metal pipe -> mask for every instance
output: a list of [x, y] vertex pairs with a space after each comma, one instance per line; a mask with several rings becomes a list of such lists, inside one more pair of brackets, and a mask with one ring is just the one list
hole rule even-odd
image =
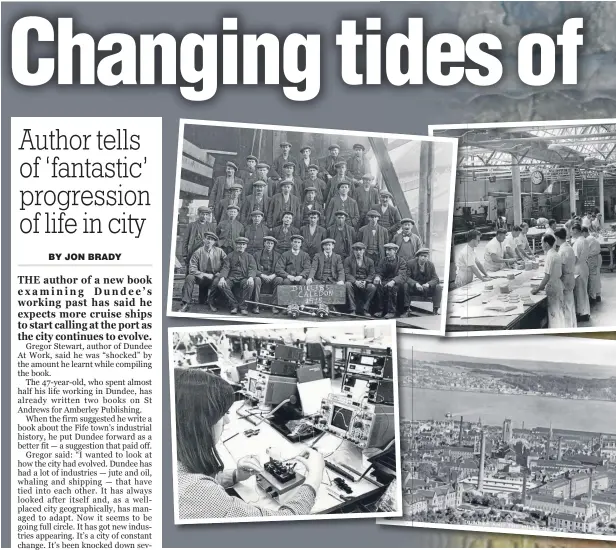
[[[576, 134], [556, 136], [544, 136], [522, 137], [502, 138], [494, 140], [471, 142], [466, 141], [468, 146], [478, 146], [500, 144], [515, 142], [544, 141], [560, 141], [580, 139], [586, 140], [587, 138], [598, 137], [604, 138], [611, 137], [616, 137], [616, 132], [607, 132], [603, 133], [583, 134]], [[525, 129], [517, 129], [517, 131], [529, 131]], [[516, 129], [511, 130], [516, 132]]]

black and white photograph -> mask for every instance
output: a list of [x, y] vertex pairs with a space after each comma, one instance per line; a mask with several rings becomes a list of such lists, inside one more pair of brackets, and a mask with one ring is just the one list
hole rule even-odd
[[547, 122], [486, 124], [429, 127], [432, 135], [458, 138], [459, 142], [455, 194], [446, 333], [487, 334], [585, 332], [616, 330], [616, 119]]
[[347, 518], [401, 517], [400, 460], [396, 329], [394, 320], [357, 323], [273, 325], [169, 329], [171, 411], [174, 484], [174, 515], [176, 524]]
[[399, 360], [403, 509], [403, 519], [385, 522], [418, 527], [616, 540], [616, 368], [613, 361], [615, 342], [549, 335], [482, 340], [454, 338], [438, 339], [401, 335], [398, 340]]
[[396, 319], [399, 327], [434, 334], [444, 334], [446, 300], [443, 291], [449, 268], [451, 207], [457, 143], [456, 139], [202, 121], [181, 120], [179, 134], [174, 233], [172, 243], [168, 305], [168, 315], [226, 320], [240, 318], [250, 322], [306, 321]]

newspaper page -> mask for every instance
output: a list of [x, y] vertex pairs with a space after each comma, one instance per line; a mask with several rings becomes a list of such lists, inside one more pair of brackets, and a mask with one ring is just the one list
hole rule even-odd
[[160, 548], [161, 478], [160, 472], [161, 256], [160, 221], [161, 207], [161, 118], [13, 118], [11, 126], [12, 283], [12, 485], [12, 548]]

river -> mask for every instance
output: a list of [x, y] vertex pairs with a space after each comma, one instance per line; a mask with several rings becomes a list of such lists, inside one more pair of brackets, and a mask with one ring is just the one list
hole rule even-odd
[[[442, 420], [449, 411], [455, 416], [463, 415], [465, 421], [477, 421], [480, 417], [483, 424], [502, 425], [504, 418], [512, 418], [513, 428], [522, 428], [522, 421], [527, 429], [537, 427], [549, 427], [551, 421], [553, 429], [565, 429], [616, 434], [616, 402], [583, 400], [571, 400], [542, 396], [497, 394], [456, 391], [446, 391], [415, 388], [413, 393], [411, 387], [400, 387], [400, 402], [401, 418], [405, 420], [413, 419], [418, 420]], [[412, 412], [409, 406], [411, 402], [411, 394], [414, 398]]]

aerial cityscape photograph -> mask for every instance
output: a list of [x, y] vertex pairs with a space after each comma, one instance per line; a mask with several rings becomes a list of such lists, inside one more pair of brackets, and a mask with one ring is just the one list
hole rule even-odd
[[551, 536], [569, 536], [616, 540], [616, 368], [606, 342], [551, 336], [517, 338], [492, 342], [461, 341], [456, 339], [434, 341], [424, 337], [404, 336], [399, 339], [403, 505], [403, 519], [385, 520], [389, 523], [426, 527], [513, 532]]

